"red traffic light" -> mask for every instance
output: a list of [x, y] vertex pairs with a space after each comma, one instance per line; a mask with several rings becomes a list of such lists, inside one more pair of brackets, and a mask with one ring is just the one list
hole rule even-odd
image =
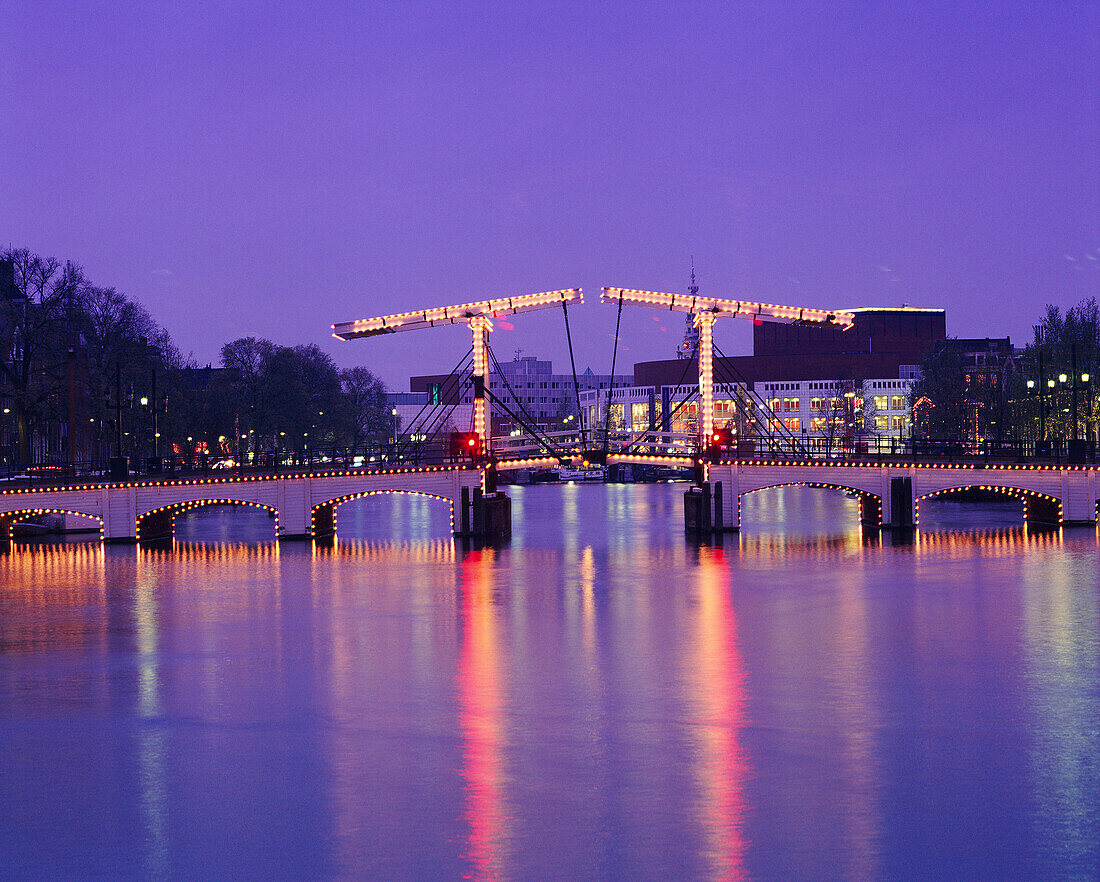
[[477, 433], [460, 433], [456, 432], [451, 434], [450, 439], [450, 452], [452, 457], [475, 457], [481, 452], [481, 439]]

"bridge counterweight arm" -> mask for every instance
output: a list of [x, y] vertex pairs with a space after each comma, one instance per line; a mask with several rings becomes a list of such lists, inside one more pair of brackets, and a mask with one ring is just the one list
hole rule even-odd
[[480, 301], [452, 306], [433, 308], [333, 324], [333, 335], [339, 339], [347, 340], [439, 326], [468, 323], [478, 317], [491, 318], [550, 308], [569, 303], [583, 303], [583, 292], [579, 287], [553, 291]]
[[854, 315], [851, 311], [827, 310], [786, 306], [756, 302], [703, 297], [691, 294], [677, 294], [610, 287], [603, 287], [600, 301], [607, 303], [624, 303], [696, 314], [711, 313], [717, 316], [725, 316], [771, 322], [813, 324], [838, 327], [846, 330], [854, 325]]

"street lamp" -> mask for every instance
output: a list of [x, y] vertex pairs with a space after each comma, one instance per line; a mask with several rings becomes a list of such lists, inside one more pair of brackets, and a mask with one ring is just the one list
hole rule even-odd
[[[1026, 385], [1028, 392], [1028, 396], [1030, 397], [1035, 394], [1036, 384], [1035, 380], [1031, 379], [1026, 380]], [[1039, 411], [1039, 428], [1041, 431], [1042, 421], [1042, 405], [1041, 388], [1038, 395], [1040, 404]]]
[[1092, 434], [1089, 422], [1089, 417], [1093, 412], [1092, 395], [1088, 388], [1090, 381], [1090, 374], [1087, 372], [1082, 372], [1080, 375], [1081, 382], [1086, 386], [1086, 406], [1085, 429], [1086, 440], [1092, 441]]
[[1082, 384], [1088, 384], [1090, 376], [1087, 372], [1078, 373], [1077, 366], [1076, 343], [1072, 343], [1071, 348], [1071, 374], [1068, 378], [1064, 373], [1059, 375], [1059, 382], [1063, 384], [1069, 381], [1071, 396], [1071, 459], [1075, 461], [1083, 461], [1085, 457], [1085, 445], [1079, 442], [1079, 427], [1078, 390]]

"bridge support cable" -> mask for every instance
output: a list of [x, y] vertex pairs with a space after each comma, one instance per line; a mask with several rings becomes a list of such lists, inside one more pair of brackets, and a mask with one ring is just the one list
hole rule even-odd
[[787, 441], [791, 455], [806, 458], [808, 453], [801, 439], [787, 428], [778, 414], [771, 410], [765, 399], [761, 398], [744, 376], [729, 361], [718, 347], [720, 369], [727, 384], [742, 386], [753, 405], [753, 415], [759, 431], [761, 427], [760, 418], [755, 416], [758, 411], [763, 412], [770, 425], [766, 433], [770, 441], [776, 434]]
[[[755, 427], [756, 440], [767, 444], [770, 450], [776, 453], [790, 452], [793, 456], [799, 445], [797, 440], [783, 424], [780, 415], [773, 411], [740, 375], [730, 373], [728, 368], [720, 360], [716, 363], [720, 382], [728, 388], [733, 388], [738, 410], [747, 422]], [[786, 440], [788, 444], [776, 446], [777, 436], [781, 441]], [[737, 393], [738, 388], [744, 388], [744, 397]]]
[[439, 387], [439, 400], [432, 402], [429, 392], [429, 399], [409, 423], [410, 431], [410, 437], [421, 432], [428, 426], [434, 425], [437, 416], [443, 409], [447, 408], [446, 399], [448, 395], [453, 394], [456, 398], [456, 404], [452, 406], [444, 418], [449, 417], [454, 408], [461, 399], [461, 390], [464, 385], [469, 374], [469, 361], [471, 352], [469, 349], [465, 356], [448, 374]]
[[767, 444], [769, 448], [774, 448], [775, 426], [781, 425], [780, 418], [754, 392], [749, 386], [729, 376], [719, 360], [716, 369], [720, 384], [726, 387], [734, 397], [736, 410], [741, 417], [741, 425], [750, 429], [752, 433], [743, 437], [739, 432], [739, 437], [751, 438], [762, 444]]
[[537, 426], [527, 424], [523, 417], [516, 413], [501, 399], [489, 390], [488, 394], [496, 405], [500, 407], [510, 418], [525, 429], [538, 444], [546, 450], [548, 454], [563, 463], [566, 455], [560, 448], [556, 447], [550, 438], [540, 433]]
[[620, 327], [623, 304], [623, 295], [621, 291], [618, 300], [618, 306], [611, 372], [608, 385], [607, 408], [605, 416], [603, 459], [606, 463], [610, 440], [610, 426], [611, 406], [617, 359], [617, 350], [619, 343]]
[[[660, 415], [662, 422], [668, 421], [669, 431], [671, 431], [671, 419], [687, 404], [694, 399], [696, 393], [693, 392], [679, 402], [669, 413]], [[682, 387], [692, 365], [696, 360], [698, 349], [698, 341], [696, 341], [696, 347], [685, 361], [685, 367], [674, 389]], [[648, 429], [637, 435], [628, 442], [627, 447], [633, 447], [639, 440], [656, 431], [657, 416], [656, 407], [654, 407], [654, 413], [649, 425]]]
[[[527, 409], [519, 396], [509, 383], [490, 346], [488, 353], [498, 376], [511, 395], [514, 402], [526, 417], [526, 420], [516, 420], [519, 424], [531, 434], [537, 437], [537, 420]], [[490, 389], [490, 394], [495, 402], [503, 404], [500, 400]], [[513, 411], [507, 410], [510, 415]]]
[[[808, 454], [800, 438], [787, 428], [779, 415], [775, 413], [759, 395], [745, 377], [730, 363], [728, 358], [719, 347], [715, 346], [715, 350], [719, 357], [715, 364], [723, 384], [734, 387], [743, 387], [746, 395], [752, 405], [748, 415], [756, 425], [759, 436], [762, 440], [766, 436], [770, 442], [776, 434], [787, 442], [791, 455], [805, 458]], [[761, 424], [761, 412], [764, 416], [765, 424]], [[737, 400], [740, 409], [741, 403], [739, 396]], [[743, 413], [747, 409], [741, 408]]]
[[441, 431], [446, 427], [447, 423], [454, 411], [458, 408], [460, 401], [456, 401], [433, 427], [431, 434], [426, 436], [423, 442], [425, 448], [429, 448]]
[[[467, 375], [468, 365], [472, 352], [472, 347], [463, 356], [447, 376], [439, 388], [440, 398], [439, 402], [433, 402], [429, 392], [428, 400], [409, 423], [408, 441], [401, 445], [395, 437], [395, 456], [399, 458], [406, 453], [415, 436], [422, 433], [426, 426], [436, 426], [433, 434], [438, 431], [438, 427], [444, 424], [461, 400], [460, 390], [463, 384], [462, 380]], [[436, 418], [447, 405], [443, 402], [452, 385], [457, 400], [436, 424]], [[429, 412], [425, 418], [425, 411]]]
[[571, 366], [577, 409], [577, 413], [576, 417], [580, 434], [580, 445], [583, 450], [585, 439], [585, 434], [579, 390], [579, 383], [576, 370], [573, 346], [571, 338], [567, 302], [563, 301], [562, 304], [568, 347], [570, 356]]

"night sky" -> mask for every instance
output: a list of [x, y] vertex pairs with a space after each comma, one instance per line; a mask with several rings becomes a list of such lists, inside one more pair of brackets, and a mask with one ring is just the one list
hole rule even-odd
[[[323, 346], [343, 366], [366, 363], [394, 389], [407, 388], [408, 374], [448, 370], [469, 345], [461, 327], [345, 343], [330, 338], [330, 323], [408, 309], [576, 286], [585, 287], [588, 303], [573, 318], [580, 368], [609, 371], [615, 310], [597, 305], [601, 285], [684, 291], [693, 254], [703, 294], [814, 307], [944, 306], [953, 336], [1010, 336], [1023, 345], [1046, 302], [1068, 307], [1100, 290], [1100, 2], [639, 4], [275, 3], [55, 3], [0, 0], [0, 241], [82, 263], [93, 280], [137, 298], [199, 362], [217, 361], [221, 343], [245, 334]], [[518, 317], [492, 337], [499, 359], [519, 349], [569, 365], [560, 311]], [[673, 355], [683, 317], [633, 309], [624, 315], [620, 364]], [[726, 353], [751, 351], [751, 326], [725, 322], [716, 335]]]

